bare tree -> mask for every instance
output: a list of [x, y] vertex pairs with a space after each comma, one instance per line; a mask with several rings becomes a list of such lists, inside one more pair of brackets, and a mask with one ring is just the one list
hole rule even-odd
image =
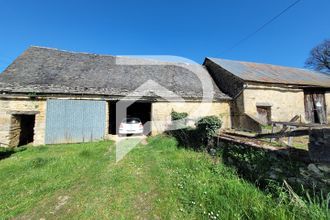
[[326, 39], [328, 40], [325, 40], [320, 44], [315, 47], [311, 50], [309, 58], [306, 60], [305, 65], [308, 68], [323, 72], [330, 74], [330, 39]]

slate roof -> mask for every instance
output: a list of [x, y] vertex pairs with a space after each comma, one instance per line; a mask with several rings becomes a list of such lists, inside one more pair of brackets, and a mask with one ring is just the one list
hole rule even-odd
[[245, 81], [256, 82], [269, 83], [282, 84], [293, 85], [310, 86], [323, 87], [330, 88], [330, 76], [319, 72], [312, 71], [305, 69], [294, 68], [267, 64], [254, 63], [250, 62], [235, 61], [215, 58], [205, 58], [210, 60], [221, 67], [229, 72]]
[[[71, 52], [48, 48], [38, 47], [30, 47], [24, 52], [9, 66], [0, 75], [0, 93], [26, 93], [49, 94], [74, 94], [116, 96], [125, 96], [130, 94], [150, 79], [175, 94], [185, 99], [201, 99], [203, 95], [202, 85], [200, 80], [192, 71], [197, 72], [197, 75], [212, 80], [214, 100], [231, 99], [219, 90], [205, 68], [201, 65], [158, 61], [156, 60], [114, 56]], [[152, 97], [158, 97], [157, 91], [151, 91], [145, 96]]]

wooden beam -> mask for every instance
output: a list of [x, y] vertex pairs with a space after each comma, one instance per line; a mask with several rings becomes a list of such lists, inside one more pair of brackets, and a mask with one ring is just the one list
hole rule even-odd
[[35, 115], [40, 113], [40, 111], [7, 111], [7, 114], [16, 115]]
[[305, 129], [303, 130], [296, 130], [284, 132], [271, 133], [267, 134], [258, 134], [254, 137], [258, 139], [263, 138], [274, 138], [291, 137], [304, 136], [309, 135], [309, 129]]

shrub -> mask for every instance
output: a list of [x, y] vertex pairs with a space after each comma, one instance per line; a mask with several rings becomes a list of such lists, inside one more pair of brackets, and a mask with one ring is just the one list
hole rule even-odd
[[217, 131], [217, 130], [221, 128], [222, 122], [217, 116], [207, 116], [198, 120], [195, 125], [198, 133], [200, 136], [202, 140], [202, 142], [207, 148], [212, 142], [212, 140]]
[[188, 116], [188, 113], [184, 112], [177, 112], [172, 110], [171, 115], [171, 119], [172, 121], [184, 119]]
[[172, 125], [174, 129], [180, 129], [185, 127], [186, 123], [186, 119], [188, 115], [188, 113], [184, 112], [176, 112], [172, 110], [171, 115]]
[[171, 130], [166, 133], [170, 135], [173, 137], [178, 141], [178, 145], [181, 147], [190, 148], [195, 150], [199, 150], [200, 148], [200, 139], [196, 133], [196, 129], [195, 129], [188, 127], [187, 128], [177, 129]]

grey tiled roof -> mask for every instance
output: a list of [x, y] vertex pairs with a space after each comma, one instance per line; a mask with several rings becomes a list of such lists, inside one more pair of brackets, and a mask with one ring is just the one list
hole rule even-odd
[[[196, 72], [201, 76], [212, 80], [212, 84], [214, 88], [214, 99], [230, 99], [228, 96], [221, 92], [215, 84], [205, 68], [201, 65], [158, 61], [156, 60], [114, 56], [71, 52], [54, 49], [38, 47], [30, 47], [22, 54], [8, 67], [0, 75], [0, 91], [10, 93], [18, 93], [63, 94], [81, 94], [115, 96], [125, 96], [130, 94], [146, 82], [151, 80], [177, 95], [185, 99], [201, 99], [203, 94], [201, 80], [192, 72]], [[155, 97], [155, 92], [151, 91], [147, 96], [151, 97]]]

